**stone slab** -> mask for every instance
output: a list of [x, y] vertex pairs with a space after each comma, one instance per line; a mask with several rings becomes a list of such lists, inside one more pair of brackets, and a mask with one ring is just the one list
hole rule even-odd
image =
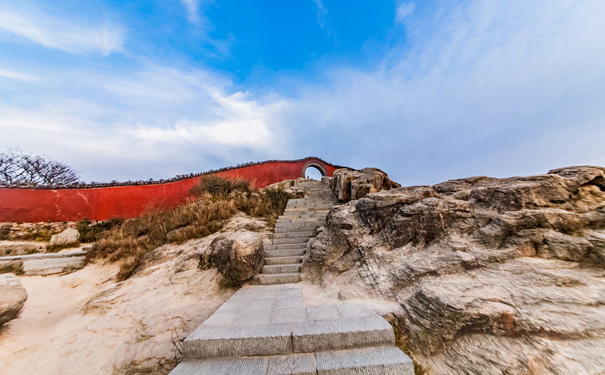
[[267, 371], [267, 367], [268, 363], [266, 358], [239, 358], [217, 359], [192, 362], [181, 362], [174, 370], [170, 372], [170, 375], [234, 375], [238, 374], [257, 375], [265, 375]]
[[312, 354], [291, 354], [293, 355], [281, 356], [276, 356], [268, 357], [267, 375], [316, 375], [316, 365], [315, 356]]
[[300, 264], [280, 264], [276, 265], [268, 265], [263, 267], [262, 271], [264, 274], [268, 274], [291, 273], [296, 273], [300, 271]]
[[298, 238], [307, 239], [314, 236], [314, 230], [307, 230], [305, 231], [294, 231], [290, 232], [274, 233], [273, 235], [273, 239], [294, 238]]
[[288, 324], [303, 323], [307, 321], [307, 316], [305, 308], [285, 308], [283, 309], [277, 309], [272, 311], [270, 319], [271, 324]]
[[307, 240], [303, 242], [284, 244], [274, 244], [264, 245], [264, 249], [267, 250], [285, 250], [298, 249], [302, 249], [306, 248], [307, 244]]
[[275, 238], [271, 240], [271, 244], [275, 245], [282, 244], [295, 244], [304, 243], [306, 244], [311, 236], [307, 236], [303, 237], [295, 237], [279, 238]]
[[310, 321], [306, 323], [293, 325], [293, 347], [295, 352], [308, 352], [345, 349], [365, 346], [380, 345], [395, 345], [395, 340], [393, 330], [389, 323], [382, 317], [376, 315], [374, 316], [352, 319]]
[[291, 256], [287, 257], [281, 257], [265, 258], [265, 261], [267, 265], [289, 264], [293, 264], [296, 263], [300, 264], [302, 261], [302, 257], [300, 256]]
[[265, 250], [265, 257], [267, 258], [282, 257], [303, 256], [306, 252], [306, 248], [300, 249], [278, 250]]
[[291, 274], [262, 274], [256, 275], [253, 281], [261, 285], [276, 284], [281, 284], [296, 283], [300, 282], [301, 278], [300, 273], [293, 273]]
[[319, 352], [315, 354], [317, 369], [317, 374], [324, 375], [414, 375], [414, 368], [412, 360], [398, 348], [393, 346], [386, 347], [377, 347], [371, 348], [353, 349], [341, 351]]
[[343, 303], [336, 306], [342, 318], [360, 318], [372, 316], [376, 315], [375, 312], [360, 304], [347, 303]]
[[317, 306], [307, 307], [307, 314], [310, 320], [314, 321], [329, 320], [337, 320], [341, 318], [341, 316], [337, 307], [333, 305], [323, 305]]
[[183, 341], [183, 356], [186, 360], [233, 356], [251, 356], [266, 355], [287, 354], [292, 352], [291, 324], [271, 324], [269, 325], [254, 325], [250, 326], [222, 327], [218, 328], [201, 326]]

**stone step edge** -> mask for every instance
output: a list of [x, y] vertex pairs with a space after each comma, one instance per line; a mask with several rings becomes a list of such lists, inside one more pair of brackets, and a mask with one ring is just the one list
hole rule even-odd
[[[310, 353], [319, 351], [340, 350], [381, 346], [395, 346], [395, 338], [392, 326], [382, 316], [376, 316], [338, 320], [307, 322], [303, 323], [263, 325], [244, 327], [211, 328], [201, 326], [185, 339], [183, 343], [183, 358], [192, 359], [220, 358], [232, 354], [236, 356], [272, 355], [298, 353]], [[264, 279], [267, 281], [292, 277], [300, 279], [300, 273], [291, 274], [256, 275], [254, 280]]]
[[[276, 366], [284, 373], [313, 374], [325, 375], [332, 374], [345, 374], [349, 371], [354, 369], [368, 375], [389, 375], [393, 374], [404, 375], [414, 375], [414, 366], [412, 360], [396, 346], [377, 346], [373, 347], [330, 351], [319, 351], [314, 353], [258, 356], [238, 356], [189, 361], [184, 361], [178, 364], [176, 368], [171, 371], [169, 375], [189, 375], [203, 371], [211, 373], [224, 373], [227, 367], [234, 374], [269, 375], [269, 368]], [[347, 357], [351, 357], [352, 361], [342, 361]], [[287, 363], [286, 368], [282, 367], [284, 363]]]
[[[294, 260], [298, 262], [299, 263], [293, 263], [296, 264], [301, 265], [302, 263], [303, 256], [285, 256], [283, 257], [273, 257], [265, 258], [265, 265], [263, 266], [273, 265], [288, 264], [293, 264], [291, 263], [277, 263], [282, 260], [292, 261]], [[271, 259], [271, 264], [267, 264], [267, 259]]]

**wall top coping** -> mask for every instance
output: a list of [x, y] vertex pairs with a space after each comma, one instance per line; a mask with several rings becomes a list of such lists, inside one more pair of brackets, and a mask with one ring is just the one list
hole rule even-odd
[[317, 161], [338, 168], [347, 168], [349, 167], [340, 166], [329, 163], [317, 157], [305, 157], [307, 158], [292, 160], [270, 160], [259, 162], [252, 162], [244, 163], [233, 166], [197, 173], [193, 173], [182, 175], [178, 175], [170, 179], [129, 181], [122, 182], [114, 181], [106, 183], [95, 182], [87, 183], [79, 183], [67, 185], [10, 185], [0, 183], [0, 188], [7, 189], [40, 190], [78, 189], [104, 188], [109, 187], [132, 186], [155, 185], [176, 182], [206, 175], [229, 171], [259, 165], [274, 163], [299, 163], [307, 161]]

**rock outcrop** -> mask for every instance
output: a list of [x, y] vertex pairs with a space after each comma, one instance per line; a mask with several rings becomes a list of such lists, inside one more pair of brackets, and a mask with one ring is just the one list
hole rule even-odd
[[0, 274], [0, 327], [11, 320], [16, 318], [19, 314], [27, 298], [27, 294], [25, 289], [17, 277], [12, 274]]
[[384, 172], [376, 168], [366, 168], [359, 170], [351, 170], [346, 168], [342, 168], [334, 171], [331, 182], [332, 186], [332, 190], [339, 200], [339, 201], [344, 202], [364, 197], [368, 194], [399, 187], [399, 184], [389, 179], [388, 175]]
[[202, 267], [209, 265], [217, 267], [229, 285], [236, 285], [251, 278], [262, 270], [264, 262], [263, 237], [261, 234], [246, 230], [242, 230], [237, 232], [219, 236], [211, 242], [209, 252], [203, 255], [200, 261]]
[[66, 229], [60, 233], [52, 236], [50, 240], [50, 246], [58, 246], [65, 245], [74, 244], [78, 243], [79, 239], [79, 233], [77, 229], [70, 228]]
[[113, 276], [118, 270], [119, 264], [96, 262], [72, 274], [41, 277], [23, 277], [22, 281], [29, 295], [27, 305], [19, 318], [12, 321], [0, 333], [0, 371], [1, 375], [44, 374], [78, 375], [87, 373], [124, 375], [142, 374], [155, 375], [168, 374], [180, 360], [182, 351], [182, 340], [209, 317], [230, 297], [235, 290], [219, 286], [221, 278], [216, 268], [200, 270], [198, 266], [200, 256], [209, 252], [211, 243], [216, 237], [238, 232], [247, 227], [267, 239], [266, 221], [239, 213], [226, 222], [221, 231], [203, 238], [193, 239], [181, 244], [166, 244], [147, 253], [137, 273], [125, 281], [117, 282]]
[[362, 285], [368, 294], [397, 301], [404, 310], [398, 317], [410, 352], [429, 374], [601, 374], [605, 372], [605, 357], [601, 354], [605, 344], [605, 176], [605, 167], [570, 167], [551, 171], [545, 175], [501, 179], [482, 177], [454, 180], [436, 185], [398, 188], [373, 194], [332, 209], [328, 215], [326, 225], [310, 244], [303, 268], [306, 278], [319, 283], [341, 286], [341, 297], [345, 298], [356, 285]]

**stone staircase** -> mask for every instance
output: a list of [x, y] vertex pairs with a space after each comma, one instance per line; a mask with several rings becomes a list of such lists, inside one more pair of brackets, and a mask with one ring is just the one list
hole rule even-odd
[[313, 180], [303, 180], [294, 186], [305, 190], [305, 197], [301, 199], [290, 199], [282, 216], [277, 219], [271, 244], [265, 246], [265, 265], [261, 273], [254, 278], [253, 283], [262, 285], [273, 284], [295, 283], [301, 280], [300, 271], [301, 263], [306, 250], [307, 243], [314, 234], [316, 228], [322, 225], [329, 210], [335, 203], [335, 199], [328, 184]]
[[363, 305], [346, 303], [319, 305], [305, 305], [300, 276], [300, 269], [307, 242], [318, 226], [322, 225], [329, 208], [335, 203], [327, 184], [308, 180], [298, 184], [307, 191], [304, 199], [291, 199], [284, 213], [277, 222], [272, 243], [265, 246], [266, 262], [263, 272], [253, 280], [260, 285], [245, 287], [239, 290], [209, 318], [183, 341], [183, 361], [169, 374], [176, 375], [342, 375], [414, 375], [414, 366], [409, 357], [396, 347], [393, 329], [385, 319]]
[[414, 375], [413, 362], [396, 345], [393, 330], [386, 320], [363, 305], [345, 303], [334, 305], [304, 306], [302, 286], [295, 284], [244, 287], [239, 290], [208, 319], [183, 341], [183, 361], [169, 374], [174, 375], [308, 375], [312, 374], [327, 375]]

